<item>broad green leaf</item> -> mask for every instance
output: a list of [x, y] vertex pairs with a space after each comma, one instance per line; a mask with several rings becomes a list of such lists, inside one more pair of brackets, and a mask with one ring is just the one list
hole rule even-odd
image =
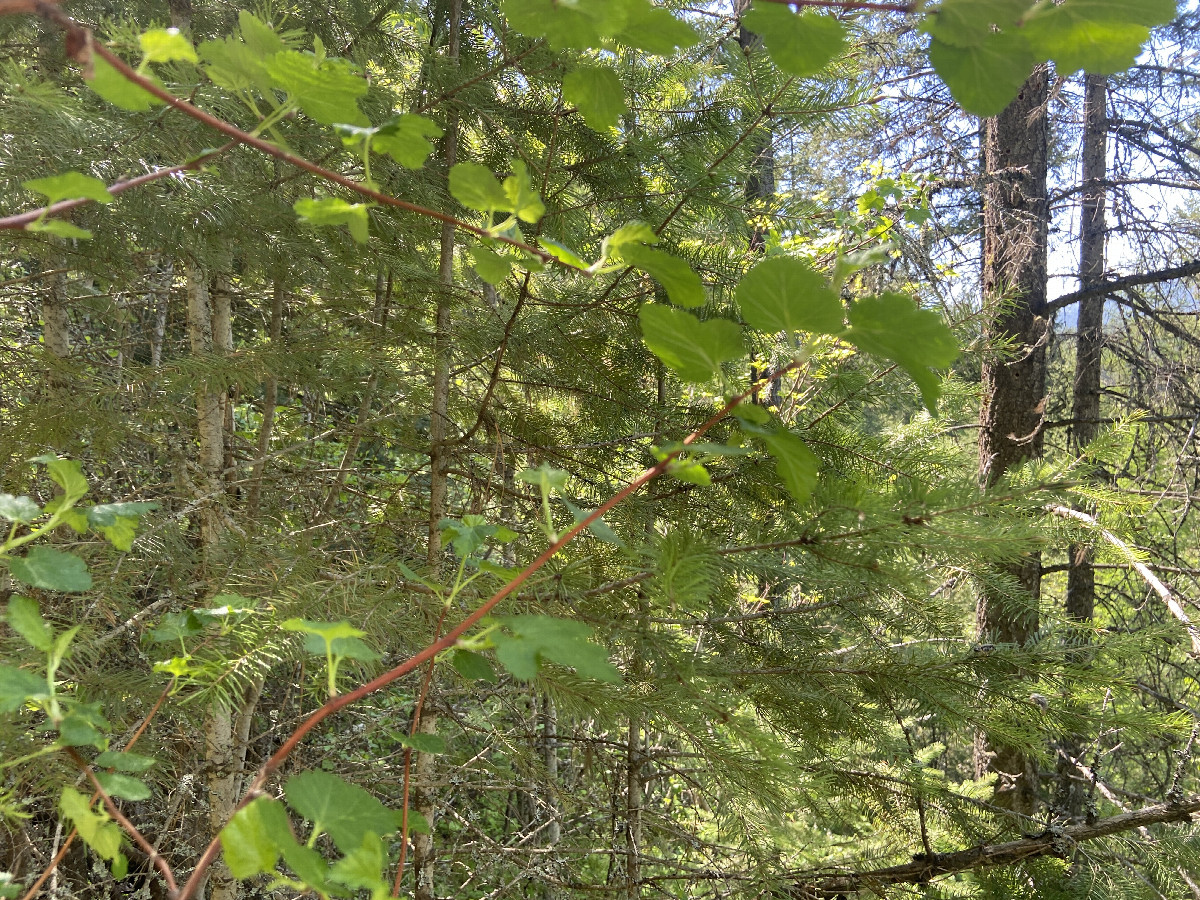
[[604, 240], [602, 247], [602, 253], [604, 257], [620, 253], [623, 248], [631, 244], [656, 244], [660, 242], [660, 238], [648, 224], [638, 221], [633, 221], [622, 226]]
[[52, 454], [35, 457], [32, 461], [46, 464], [51, 479], [63, 489], [63, 497], [58, 499], [59, 506], [47, 505], [47, 511], [52, 512], [60, 508], [63, 503], [69, 504], [85, 495], [89, 489], [86, 478], [82, 475], [79, 461], [58, 457]]
[[769, 452], [776, 461], [776, 469], [788, 490], [796, 500], [803, 502], [809, 498], [816, 484], [819, 465], [819, 460], [804, 441], [789, 431], [781, 429], [773, 433], [762, 436]]
[[152, 29], [145, 32], [138, 38], [146, 62], [159, 63], [181, 60], [198, 63], [199, 59], [191, 42], [176, 28]]
[[314, 849], [294, 841], [281, 847], [281, 853], [286, 863], [296, 874], [299, 879], [321, 896], [331, 895], [341, 897], [351, 897], [350, 892], [329, 881], [329, 867], [321, 853]]
[[156, 643], [172, 642], [195, 636], [203, 632], [205, 625], [192, 611], [177, 613], [170, 613], [165, 616], [159, 626], [152, 632], [151, 640]]
[[49, 697], [49, 687], [46, 678], [23, 669], [0, 664], [0, 713], [7, 713], [15, 711], [23, 706], [27, 700], [41, 700]]
[[670, 461], [666, 470], [667, 474], [683, 482], [706, 488], [711, 485], [711, 477], [706, 467], [697, 460], [689, 458], [677, 458]]
[[539, 487], [543, 494], [549, 494], [566, 490], [570, 474], [566, 471], [554, 468], [547, 463], [542, 463], [538, 468], [521, 470], [516, 476], [519, 481]]
[[944, 0], [922, 23], [922, 29], [945, 43], [961, 47], [972, 47], [985, 40], [995, 27], [1004, 30], [1016, 27], [1020, 19], [1036, 5], [1036, 0]]
[[516, 159], [512, 163], [513, 174], [506, 178], [503, 184], [503, 188], [507, 201], [506, 209], [522, 220], [531, 223], [537, 222], [545, 213], [545, 206], [537, 192], [533, 188], [525, 162]]
[[10, 627], [24, 638], [32, 647], [43, 652], [49, 652], [53, 645], [53, 632], [49, 624], [42, 618], [37, 602], [25, 596], [15, 595], [9, 600], [7, 611], [7, 621]]
[[25, 225], [24, 230], [29, 232], [42, 233], [66, 239], [76, 239], [85, 240], [93, 238], [92, 231], [79, 227], [68, 221], [58, 218], [49, 217], [36, 220]]
[[512, 261], [490, 249], [481, 245], [473, 245], [469, 249], [472, 259], [474, 269], [481, 279], [489, 284], [495, 285], [501, 283], [508, 275], [511, 269]]
[[360, 203], [352, 204], [340, 198], [326, 198], [318, 199], [304, 198], [294, 202], [293, 209], [304, 223], [316, 226], [346, 225], [352, 237], [357, 243], [365, 243], [369, 238], [368, 205]]
[[706, 300], [704, 289], [699, 275], [682, 259], [665, 252], [637, 243], [629, 243], [621, 248], [620, 255], [624, 261], [648, 273], [665, 289], [671, 302], [680, 306], [691, 307], [702, 306]]
[[408, 814], [408, 827], [409, 833], [423, 834], [427, 835], [432, 833], [432, 829], [428, 819], [420, 812], [410, 808]]
[[561, 244], [545, 238], [538, 238], [538, 244], [560, 262], [566, 265], [580, 269], [588, 269], [588, 264], [573, 251]]
[[452, 196], [467, 208], [489, 213], [499, 210], [509, 211], [509, 199], [505, 190], [488, 167], [475, 163], [458, 163], [449, 170], [449, 189]]
[[329, 834], [340, 850], [345, 853], [360, 845], [367, 832], [385, 835], [395, 831], [394, 816], [380, 801], [363, 789], [326, 772], [314, 770], [289, 778], [285, 786], [285, 794], [289, 804], [297, 813]]
[[607, 650], [589, 641], [593, 629], [578, 621], [535, 615], [521, 615], [499, 619], [506, 630], [493, 633], [492, 638], [497, 659], [518, 680], [530, 680], [535, 677], [540, 661], [548, 661], [574, 668], [580, 677], [616, 683], [622, 676], [609, 660]]
[[715, 378], [720, 372], [722, 363], [744, 356], [745, 351], [739, 326], [723, 318], [702, 322], [689, 313], [659, 304], [644, 304], [638, 313], [645, 341], [650, 350], [685, 381], [702, 382]]
[[951, 365], [958, 355], [958, 345], [952, 333], [938, 313], [922, 309], [909, 297], [895, 293], [886, 293], [880, 296], [861, 299], [852, 305], [849, 312], [850, 327], [844, 338], [866, 352], [893, 360], [910, 375], [920, 388], [925, 405], [931, 412], [935, 412], [940, 389], [940, 377], [934, 370], [943, 369]]
[[[76, 625], [57, 635], [54, 639], [48, 658], [48, 667], [49, 671], [55, 671], [70, 651], [70, 646], [81, 627], [80, 625]], [[76, 710], [85, 713], [93, 711], [94, 723], [107, 727], [107, 722], [100, 713], [100, 703], [90, 704], [81, 704], [76, 704]]]
[[841, 22], [829, 15], [817, 13], [795, 14], [788, 5], [756, 0], [751, 9], [742, 16], [742, 24], [750, 31], [760, 35], [771, 59], [781, 71], [793, 76], [804, 77], [816, 74], [843, 51], [846, 39], [845, 28]]
[[383, 880], [383, 870], [386, 860], [385, 845], [378, 835], [369, 832], [364, 834], [360, 845], [348, 852], [330, 868], [329, 879], [351, 888], [373, 890], [373, 895], [381, 889], [384, 897], [388, 895], [388, 887]]
[[99, 754], [93, 762], [95, 766], [102, 768], [112, 768], [122, 772], [133, 773], [139, 773], [147, 770], [156, 764], [156, 760], [150, 757], [130, 752], [116, 751], [106, 751]]
[[600, 23], [577, 3], [564, 3], [557, 0], [504, 0], [502, 8], [507, 19], [515, 30], [530, 37], [544, 37], [552, 48], [581, 50], [601, 45]]
[[686, 49], [695, 45], [699, 39], [699, 35], [691, 25], [672, 14], [669, 10], [646, 2], [640, 2], [630, 7], [623, 30], [616, 34], [616, 39], [625, 45], [657, 55], [671, 55], [677, 48]]
[[304, 645], [306, 652], [322, 656], [328, 654], [368, 662], [378, 659], [378, 655], [360, 640], [366, 633], [345, 622], [329, 623], [314, 622], [293, 617], [283, 622], [280, 627], [286, 631], [300, 632], [307, 635]]
[[230, 821], [221, 831], [219, 836], [226, 862], [235, 878], [246, 879], [258, 874], [273, 872], [281, 850], [294, 842], [284, 805], [271, 797], [259, 797], [234, 814]]
[[444, 754], [446, 749], [445, 739], [439, 735], [419, 732], [411, 735], [398, 733], [393, 734], [400, 745], [424, 753], [435, 754]]
[[83, 560], [74, 555], [43, 546], [35, 546], [30, 549], [24, 558], [13, 558], [8, 561], [9, 569], [13, 577], [35, 588], [65, 592], [86, 591], [92, 587], [92, 579]]
[[442, 519], [438, 524], [442, 545], [453, 543], [455, 552], [460, 558], [469, 556], [490, 540], [494, 539], [501, 544], [514, 538], [516, 534], [503, 526], [488, 523], [483, 516], [467, 514], [461, 521], [449, 518]]
[[766, 333], [786, 332], [790, 334], [798, 332], [837, 334], [844, 330], [844, 313], [841, 300], [824, 277], [804, 261], [793, 257], [776, 256], [760, 262], [738, 283], [736, 297], [743, 319], [754, 328]]
[[163, 102], [138, 85], [128, 80], [105, 60], [96, 54], [92, 56], [92, 77], [87, 81], [94, 92], [106, 101], [121, 108], [132, 111], [146, 111]]
[[977, 46], [966, 48], [958, 47], [933, 38], [929, 50], [929, 59], [937, 73], [950, 90], [956, 101], [968, 112], [984, 117], [1000, 114], [1013, 99], [1032, 71], [1037, 59], [1023, 34], [1003, 32], [990, 34]]
[[414, 114], [402, 114], [380, 127], [373, 137], [371, 146], [375, 151], [386, 154], [401, 165], [411, 169], [420, 169], [434, 149], [429, 139], [440, 137], [443, 133], [442, 128], [426, 117]]
[[158, 503], [150, 502], [116, 502], [118, 503], [99, 504], [86, 509], [87, 523], [94, 527], [102, 528], [116, 524], [122, 518], [135, 520], [158, 507]]
[[266, 97], [271, 97], [273, 89], [273, 82], [265, 64], [274, 54], [265, 54], [231, 36], [223, 39], [206, 41], [198, 46], [199, 56], [206, 62], [205, 73], [218, 86], [231, 91], [247, 91], [254, 89]]
[[1154, 0], [1135, 4], [1123, 3], [1115, 4], [1110, 0], [1067, 0], [1059, 6], [1041, 6], [1027, 20], [1024, 30], [1031, 47], [1043, 59], [1054, 59], [1057, 74], [1066, 76], [1080, 69], [1097, 74], [1113, 74], [1124, 70], [1135, 62], [1149, 36], [1149, 26], [1168, 22], [1175, 17], [1174, 3], [1161, 4], [1166, 15], [1160, 17], [1153, 14]]
[[[588, 527], [588, 531], [600, 540], [615, 546], [624, 546], [624, 543], [618, 534], [614, 531], [600, 518], [591, 523]], [[564, 497], [558, 498], [564, 503], [576, 523], [582, 522], [595, 511], [593, 510], [580, 508]]]
[[622, 83], [616, 72], [607, 67], [589, 65], [576, 68], [563, 78], [563, 96], [566, 101], [576, 106], [589, 127], [604, 134], [619, 123], [621, 115], [628, 110]]
[[85, 175], [77, 171], [69, 171], [62, 174], [26, 181], [21, 184], [27, 190], [44, 195], [48, 205], [66, 200], [83, 198], [106, 204], [111, 203], [114, 199], [103, 181], [92, 176]]
[[140, 780], [121, 773], [98, 772], [96, 776], [101, 785], [110, 796], [132, 801], [139, 801], [147, 799], [152, 795], [148, 786]]
[[493, 683], [497, 681], [497, 677], [491, 663], [480, 654], [460, 648], [454, 650], [450, 657], [451, 664], [460, 675], [469, 681], [482, 680]]
[[60, 741], [69, 746], [93, 746], [99, 749], [103, 747], [107, 739], [104, 731], [109, 727], [108, 723], [95, 707], [99, 704], [78, 704], [59, 722]]
[[761, 426], [770, 422], [772, 418], [770, 413], [762, 406], [751, 402], [743, 401], [732, 410], [732, 414], [741, 421], [751, 426]]
[[85, 843], [95, 851], [101, 858], [112, 861], [119, 857], [122, 834], [119, 826], [109, 818], [106, 812], [93, 810], [88, 797], [69, 787], [63, 787], [59, 805], [64, 815], [74, 826]]
[[366, 79], [347, 61], [327, 58], [319, 59], [313, 54], [289, 50], [274, 54], [266, 63], [266, 69], [276, 86], [287, 92], [292, 100], [312, 119], [322, 124], [331, 125], [339, 123], [365, 125], [370, 124], [357, 105], [357, 99], [367, 92], [368, 86]]
[[260, 59], [265, 59], [289, 49], [282, 36], [274, 30], [270, 24], [243, 9], [238, 12], [239, 27], [243, 41], [249, 50]]

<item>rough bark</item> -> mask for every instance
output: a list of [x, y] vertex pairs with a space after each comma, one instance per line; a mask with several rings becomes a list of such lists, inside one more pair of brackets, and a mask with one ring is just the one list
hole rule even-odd
[[[197, 384], [195, 395], [197, 415], [198, 465], [200, 473], [196, 486], [201, 542], [205, 568], [210, 567], [221, 537], [222, 526], [220, 474], [224, 463], [224, 423], [222, 393], [212, 389], [207, 379], [202, 377]], [[191, 352], [198, 356], [211, 356], [214, 350], [213, 319], [211, 296], [206, 274], [195, 265], [189, 265], [187, 270], [188, 292], [188, 329]]]
[[[1083, 201], [1081, 207], [1080, 285], [1083, 290], [1103, 282], [1105, 270], [1107, 143], [1107, 77], [1089, 74], [1085, 80], [1084, 128], [1082, 154]], [[1104, 297], [1097, 295], [1082, 300], [1078, 306], [1076, 363], [1073, 390], [1071, 441], [1075, 452], [1081, 452], [1094, 438], [1098, 430], [1102, 366]], [[1095, 573], [1090, 547], [1084, 543], [1077, 543], [1068, 548], [1069, 565], [1065, 609], [1069, 618], [1082, 623], [1092, 621], [1095, 603]], [[1072, 735], [1064, 739], [1058, 774], [1059, 787], [1056, 803], [1061, 813], [1074, 822], [1083, 819], [1088, 787], [1073, 777], [1069, 762], [1079, 758], [1083, 741], [1082, 736]]]
[[156, 369], [161, 366], [168, 319], [170, 294], [174, 273], [174, 263], [169, 260], [159, 260], [152, 275], [152, 285], [151, 292], [153, 308], [153, 321], [150, 339], [151, 366]]
[[[981, 482], [987, 487], [1042, 451], [1049, 322], [1046, 315], [1048, 207], [1047, 198], [1047, 133], [1048, 69], [1040, 65], [1007, 109], [983, 125], [984, 169], [988, 177], [984, 202], [983, 289], [988, 318], [986, 332], [987, 346], [994, 349], [984, 360], [979, 462]], [[979, 592], [976, 623], [981, 639], [998, 644], [1024, 645], [1037, 629], [1040, 586], [1040, 558], [1034, 553], [1003, 570], [1020, 585], [1019, 601], [988, 587]], [[1015, 748], [995, 744], [985, 735], [978, 735], [975, 751], [976, 774], [998, 773], [995, 803], [1026, 815], [1033, 813], [1037, 788], [1036, 768], [1026, 756]]]
[[[264, 378], [260, 428], [257, 436], [256, 457], [252, 467], [247, 502], [250, 516], [256, 515], [260, 506], [262, 482], [275, 419], [278, 396], [278, 381], [272, 369]], [[276, 351], [280, 349], [286, 293], [286, 289], [282, 281], [276, 280], [273, 286], [269, 331], [271, 348]]]

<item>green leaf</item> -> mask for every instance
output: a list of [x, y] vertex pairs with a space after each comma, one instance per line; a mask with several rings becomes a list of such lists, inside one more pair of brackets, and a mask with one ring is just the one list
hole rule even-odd
[[958, 345], [952, 333], [938, 313], [922, 309], [909, 297], [895, 293], [886, 293], [880, 296], [861, 299], [852, 305], [849, 312], [850, 327], [844, 338], [866, 352], [893, 360], [910, 375], [920, 388], [925, 405], [931, 412], [935, 412], [940, 390], [940, 377], [933, 371], [951, 366], [958, 354]]
[[30, 222], [24, 226], [24, 231], [47, 234], [66, 239], [77, 239], [84, 240], [94, 237], [91, 231], [77, 226], [63, 219], [48, 217]]
[[139, 39], [140, 46], [147, 62], [158, 63], [182, 60], [198, 64], [199, 59], [191, 42], [176, 28], [168, 29], [151, 29], [142, 34]]
[[248, 11], [243, 9], [238, 12], [239, 26], [242, 38], [248, 50], [259, 59], [266, 59], [289, 48], [283, 39], [273, 28], [270, 24], [257, 17]]
[[582, 50], [601, 44], [600, 22], [594, 15], [590, 15], [586, 4], [557, 2], [557, 0], [504, 0], [502, 9], [511, 26], [519, 32], [531, 37], [544, 37], [552, 48], [559, 50], [568, 49]]
[[164, 616], [161, 624], [152, 632], [151, 640], [156, 643], [173, 642], [195, 636], [203, 632], [205, 625], [192, 611], [177, 613], [170, 613]]
[[86, 844], [90, 847], [103, 859], [115, 861], [120, 854], [122, 834], [119, 826], [103, 811], [92, 811], [89, 799], [79, 792], [69, 787], [63, 787], [59, 805], [64, 815], [75, 827]]
[[280, 849], [287, 864], [310, 889], [323, 897], [329, 895], [341, 897], [352, 896], [349, 892], [329, 881], [329, 868], [323, 856], [316, 850], [293, 841]]
[[666, 472], [673, 477], [683, 482], [706, 488], [711, 485], [711, 477], [706, 467], [695, 459], [687, 458], [675, 458], [669, 463]]
[[369, 237], [368, 214], [368, 205], [361, 203], [352, 204], [340, 198], [325, 198], [319, 199], [303, 198], [294, 203], [293, 208], [302, 221], [312, 226], [346, 225], [355, 242], [365, 243]]
[[83, 560], [74, 555], [43, 546], [37, 546], [30, 549], [25, 558], [13, 558], [8, 561], [10, 571], [13, 577], [35, 588], [65, 592], [86, 591], [92, 587], [92, 579]]
[[112, 768], [122, 772], [139, 773], [147, 770], [156, 764], [156, 760], [150, 757], [130, 752], [116, 751], [106, 751], [99, 754], [93, 762], [96, 767], [105, 768]]
[[106, 720], [81, 703], [64, 717], [59, 724], [60, 741], [69, 746], [93, 746], [99, 749], [105, 745], [106, 737], [101, 728], [108, 725]]
[[545, 206], [537, 192], [533, 190], [531, 181], [525, 162], [515, 159], [511, 164], [514, 173], [505, 179], [503, 187], [507, 202], [506, 208], [523, 221], [535, 223], [545, 214]]
[[525, 469], [517, 473], [516, 477], [518, 481], [539, 487], [542, 493], [546, 495], [566, 490], [570, 474], [566, 471], [554, 468], [547, 463], [543, 463], [535, 469]]
[[49, 624], [42, 618], [37, 602], [25, 596], [14, 595], [8, 603], [7, 620], [10, 627], [19, 634], [35, 649], [48, 653], [53, 647], [53, 632]]
[[563, 78], [563, 96], [566, 101], [576, 106], [589, 127], [598, 132], [606, 133], [619, 123], [621, 115], [628, 110], [623, 86], [619, 77], [611, 68], [591, 65], [577, 67]]
[[[594, 521], [588, 527], [588, 531], [600, 540], [618, 547], [624, 546], [624, 543], [618, 534], [609, 527], [602, 518]], [[564, 497], [558, 498], [564, 503], [576, 523], [582, 522], [595, 511], [593, 510], [580, 508]]]
[[522, 615], [498, 619], [508, 632], [493, 632], [492, 637], [497, 659], [518, 680], [530, 680], [536, 676], [539, 665], [543, 660], [574, 668], [580, 677], [616, 683], [622, 676], [609, 660], [607, 650], [589, 641], [593, 630], [586, 624], [572, 620], [532, 615]]
[[824, 277], [804, 261], [793, 257], [776, 256], [760, 262], [741, 281], [736, 288], [736, 297], [742, 316], [748, 324], [765, 333], [787, 332], [791, 334], [798, 332], [837, 334], [844, 330], [844, 313], [841, 300]]
[[29, 700], [39, 701], [49, 697], [49, 687], [46, 678], [23, 669], [0, 664], [0, 713], [13, 712], [20, 708]]
[[235, 877], [243, 880], [259, 874], [274, 872], [281, 849], [295, 843], [283, 804], [270, 797], [259, 797], [234, 814], [230, 821], [221, 831], [219, 835], [226, 863]]
[[487, 167], [476, 163], [458, 163], [449, 170], [449, 190], [453, 197], [465, 207], [487, 213], [509, 209], [509, 200], [505, 189]]
[[993, 30], [993, 26], [1003, 31], [1015, 27], [1019, 21], [1035, 4], [1035, 0], [945, 0], [922, 24], [922, 29], [945, 43], [961, 47], [975, 46], [984, 41]]
[[408, 829], [410, 833], [422, 834], [427, 835], [432, 834], [432, 829], [428, 819], [420, 812], [416, 810], [410, 809], [408, 813]]
[[387, 155], [404, 167], [411, 169], [418, 169], [422, 167], [433, 150], [433, 145], [428, 138], [437, 138], [443, 134], [443, 129], [426, 117], [414, 114], [402, 114], [380, 127], [373, 137], [371, 146], [376, 151]]
[[538, 238], [538, 244], [560, 262], [572, 267], [585, 270], [590, 266], [573, 251], [561, 244], [545, 238]]
[[145, 783], [138, 779], [118, 773], [99, 772], [96, 776], [101, 785], [110, 796], [132, 801], [139, 801], [147, 799], [151, 796], [151, 790]]
[[103, 181], [97, 178], [85, 175], [77, 171], [70, 171], [57, 175], [21, 182], [26, 190], [45, 195], [47, 206], [65, 200], [82, 198], [105, 204], [110, 203], [115, 199]]
[[467, 514], [461, 521], [449, 518], [442, 519], [438, 524], [442, 545], [453, 543], [455, 554], [461, 558], [470, 556], [488, 541], [494, 538], [503, 543], [515, 537], [515, 533], [501, 526], [487, 523], [483, 516]]
[[[70, 646], [81, 627], [79, 624], [57, 635], [54, 640], [48, 659], [48, 669], [52, 671], [57, 670], [62, 661], [68, 654]], [[85, 711], [94, 708], [96, 722], [106, 727], [107, 723], [99, 713], [99, 703], [95, 704], [77, 704], [76, 709]]]
[[[265, 96], [270, 97], [273, 91], [273, 83], [265, 65], [277, 51], [265, 54], [247, 44], [230, 37], [219, 40], [205, 41], [199, 45], [198, 54], [206, 62], [205, 73], [218, 86], [231, 91], [247, 91], [254, 89]], [[249, 35], [243, 28], [244, 36]]]
[[627, 20], [622, 30], [616, 34], [617, 40], [626, 45], [657, 55], [671, 55], [677, 48], [686, 49], [698, 43], [699, 36], [691, 25], [675, 16], [667, 9], [644, 2], [633, 5], [629, 10]]
[[508, 275], [511, 269], [512, 261], [490, 249], [481, 245], [473, 245], [469, 249], [473, 262], [473, 266], [476, 272], [482, 280], [489, 284], [495, 285], [501, 283]]
[[720, 373], [722, 363], [744, 356], [745, 351], [739, 326], [725, 319], [718, 319], [702, 322], [689, 313], [659, 304], [644, 304], [639, 313], [644, 339], [650, 350], [685, 381], [702, 382], [710, 380]]
[[1149, 26], [1168, 23], [1175, 17], [1174, 1], [1160, 2], [1148, 0], [1134, 4], [1109, 0], [1066, 0], [1060, 5], [1039, 6], [1025, 23], [1025, 32], [1032, 49], [1043, 59], [1054, 59], [1057, 74], [1066, 76], [1080, 69], [1097, 74], [1112, 74], [1125, 70], [1135, 62], [1149, 36]]
[[330, 125], [341, 123], [366, 126], [369, 122], [357, 106], [357, 99], [367, 92], [368, 83], [349, 62], [332, 58], [319, 59], [311, 53], [290, 50], [277, 53], [266, 61], [266, 69], [276, 86], [287, 92], [292, 100], [312, 119], [322, 124]]
[[97, 55], [92, 55], [92, 76], [88, 82], [93, 91], [106, 101], [121, 108], [132, 111], [146, 111], [157, 105], [161, 105], [162, 101], [138, 85], [128, 80], [103, 58]]
[[[88, 482], [81, 472], [80, 463], [76, 460], [57, 457], [51, 453], [32, 459], [32, 461], [46, 464], [51, 479], [63, 489], [63, 496], [54, 510], [61, 508], [61, 504], [71, 504], [86, 494], [88, 490]], [[53, 511], [48, 503], [46, 511]]]
[[118, 503], [98, 504], [85, 510], [88, 524], [94, 527], [101, 528], [117, 524], [120, 519], [129, 519], [136, 520], [147, 513], [157, 508], [159, 504], [152, 502], [116, 502]]
[[648, 224], [640, 221], [632, 221], [622, 226], [604, 240], [602, 247], [602, 257], [607, 258], [612, 255], [619, 254], [627, 245], [640, 243], [653, 245], [660, 242], [660, 238]]
[[621, 248], [620, 253], [623, 260], [646, 272], [664, 287], [671, 302], [680, 306], [693, 307], [702, 306], [706, 299], [701, 277], [682, 259], [662, 251], [631, 242]]
[[804, 77], [816, 74], [843, 51], [846, 39], [845, 26], [833, 16], [816, 13], [794, 14], [788, 5], [756, 0], [751, 9], [741, 17], [745, 29], [760, 35], [772, 60], [781, 71], [793, 76]]
[[304, 645], [306, 652], [322, 656], [329, 654], [340, 657], [368, 662], [373, 662], [380, 656], [359, 639], [366, 633], [345, 622], [329, 623], [314, 622], [293, 617], [283, 622], [280, 627], [286, 631], [300, 632], [307, 635]]
[[388, 886], [384, 883], [382, 874], [386, 859], [384, 843], [378, 835], [368, 832], [363, 837], [360, 845], [348, 852], [330, 868], [329, 879], [351, 888], [371, 890], [375, 893], [381, 889], [384, 897], [388, 895]]
[[789, 431], [781, 430], [762, 436], [769, 451], [776, 461], [776, 469], [788, 490], [796, 500], [803, 502], [809, 498], [816, 484], [819, 465], [819, 460], [804, 441]]
[[493, 683], [497, 681], [497, 677], [491, 663], [480, 654], [467, 650], [459, 648], [453, 651], [450, 657], [450, 662], [453, 667], [461, 676], [469, 681], [481, 680]]
[[435, 734], [423, 733], [410, 734], [394, 733], [394, 737], [400, 745], [420, 752], [432, 754], [444, 754], [446, 750], [446, 743], [443, 737]]
[[938, 75], [945, 83], [958, 103], [968, 112], [984, 117], [1000, 114], [1013, 99], [1032, 71], [1037, 60], [1024, 35], [1007, 32], [992, 32], [977, 46], [967, 48], [957, 47], [934, 38], [929, 49], [929, 58]]
[[394, 816], [380, 801], [363, 789], [326, 772], [314, 770], [289, 778], [285, 786], [285, 793], [289, 804], [296, 812], [328, 833], [341, 851], [345, 853], [360, 845], [365, 834], [369, 832], [384, 835], [395, 831]]

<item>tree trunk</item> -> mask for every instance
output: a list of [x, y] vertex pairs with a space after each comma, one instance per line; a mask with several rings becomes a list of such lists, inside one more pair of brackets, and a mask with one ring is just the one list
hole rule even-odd
[[[987, 179], [984, 203], [983, 288], [988, 317], [985, 339], [989, 347], [1005, 346], [1012, 352], [992, 352], [984, 360], [979, 462], [981, 483], [993, 486], [1005, 473], [1042, 453], [1049, 323], [1046, 314], [1048, 208], [1047, 195], [1047, 131], [1048, 69], [1039, 65], [1008, 108], [983, 124], [984, 168]], [[1020, 596], [1015, 599], [989, 587], [982, 590], [977, 601], [977, 626], [982, 641], [1024, 646], [1037, 629], [1040, 588], [1040, 556], [1031, 554], [1002, 570], [1019, 584]], [[1036, 768], [1026, 756], [1015, 748], [995, 744], [985, 735], [978, 735], [975, 756], [977, 775], [998, 772], [995, 803], [1028, 816], [1033, 812], [1037, 790]]]
[[[278, 381], [272, 368], [264, 378], [261, 421], [257, 438], [256, 457], [252, 467], [247, 504], [250, 517], [256, 516], [260, 505], [262, 481], [271, 440], [278, 399]], [[271, 315], [269, 327], [270, 346], [273, 351], [280, 350], [286, 291], [282, 280], [276, 280], [273, 286]]]

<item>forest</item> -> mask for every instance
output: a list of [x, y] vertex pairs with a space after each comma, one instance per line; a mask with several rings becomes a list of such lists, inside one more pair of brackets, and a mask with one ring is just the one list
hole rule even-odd
[[230, 900], [292, 897], [445, 900], [988, 898], [1200, 898], [1200, 461], [1200, 9], [1186, 0], [0, 0], [0, 900]]

